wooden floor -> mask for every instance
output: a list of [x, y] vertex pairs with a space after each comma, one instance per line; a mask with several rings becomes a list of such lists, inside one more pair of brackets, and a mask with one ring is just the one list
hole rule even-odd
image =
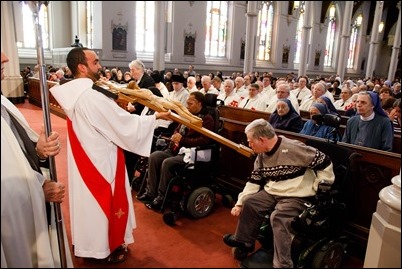
[[[233, 233], [236, 226], [237, 218], [230, 216], [230, 209], [226, 208], [219, 203], [219, 198], [215, 208], [210, 216], [197, 220], [193, 220], [186, 218], [179, 219], [175, 227], [170, 227], [163, 222], [161, 214], [148, 209], [135, 198], [135, 191], [132, 192], [137, 223], [137, 227], [134, 231], [135, 243], [129, 246], [130, 253], [126, 262], [116, 265], [102, 265], [102, 267], [131, 268], [168, 268], [172, 267], [181, 268], [230, 268], [239, 267], [238, 262], [232, 257], [231, 249], [222, 242], [222, 236], [226, 233]], [[59, 132], [62, 145], [62, 151], [56, 158], [57, 179], [67, 185], [66, 137], [66, 120], [52, 114], [50, 118], [53, 131]], [[35, 131], [39, 131], [43, 123], [42, 109], [25, 102], [17, 105]], [[67, 199], [62, 205], [63, 218], [66, 228], [71, 247], [71, 236], [70, 221], [68, 209], [69, 204]], [[362, 268], [364, 262], [346, 255], [343, 264], [343, 268]], [[78, 268], [95, 268], [101, 265], [88, 263], [80, 258], [73, 257], [74, 266]]]

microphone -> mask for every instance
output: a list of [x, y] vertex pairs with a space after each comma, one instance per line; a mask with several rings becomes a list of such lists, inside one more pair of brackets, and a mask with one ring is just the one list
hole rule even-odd
[[341, 119], [339, 116], [331, 114], [327, 114], [321, 115], [323, 114], [312, 115], [312, 120], [314, 120], [318, 126], [323, 124], [327, 126], [333, 127], [337, 129], [338, 129], [341, 123]]
[[333, 127], [337, 129], [340, 127], [341, 122], [341, 118], [339, 116], [332, 114], [326, 114], [324, 115], [323, 116], [323, 124], [328, 126]]
[[312, 116], [312, 120], [314, 120], [315, 121], [317, 125], [322, 125], [323, 121], [324, 115], [320, 114], [317, 114]]

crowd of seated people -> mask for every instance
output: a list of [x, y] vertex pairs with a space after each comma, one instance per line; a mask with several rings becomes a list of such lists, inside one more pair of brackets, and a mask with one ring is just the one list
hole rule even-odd
[[[234, 72], [229, 76], [225, 76], [221, 71], [200, 73], [196, 71], [194, 65], [189, 65], [188, 70], [175, 69], [162, 71], [146, 69], [143, 63], [144, 75], [136, 73], [131, 67], [125, 72], [117, 67], [109, 69], [105, 66], [102, 71], [102, 79], [126, 84], [133, 80], [140, 84], [148, 77], [150, 82], [139, 87], [156, 87], [166, 99], [178, 100], [185, 106], [188, 96], [191, 92], [212, 93], [217, 95], [222, 105], [227, 105], [247, 109], [264, 111], [269, 113], [273, 125], [277, 124], [277, 128], [297, 132], [307, 133], [306, 128], [314, 136], [319, 136], [328, 138], [326, 132], [317, 131], [317, 124], [311, 119], [302, 119], [303, 125], [300, 129], [300, 120], [296, 117], [298, 123], [293, 128], [289, 128], [290, 124], [286, 124], [287, 119], [295, 110], [299, 115], [301, 111], [312, 113], [310, 109], [315, 103], [324, 103], [328, 113], [348, 118], [358, 117], [363, 122], [372, 120], [365, 119], [359, 111], [359, 103], [358, 99], [359, 93], [365, 92], [374, 93], [378, 98], [380, 107], [389, 120], [392, 130], [391, 137], [387, 137], [385, 141], [392, 141], [393, 134], [400, 134], [400, 107], [401, 85], [398, 79], [393, 81], [379, 78], [358, 79], [354, 80], [346, 78], [342, 81], [338, 75], [333, 75], [327, 78], [318, 77], [314, 79], [304, 76], [297, 77], [294, 73], [290, 73], [286, 76], [281, 78], [275, 77], [272, 72], [252, 72], [248, 73]], [[52, 81], [61, 82], [66, 79], [71, 79], [71, 72], [63, 68], [48, 67], [48, 79]], [[21, 73], [25, 84], [28, 77], [36, 77], [38, 72], [32, 71], [27, 67]], [[342, 138], [344, 142], [361, 145], [365, 144], [355, 139]], [[173, 75], [182, 78], [181, 83], [173, 80]], [[345, 127], [346, 134], [350, 134], [350, 124]], [[382, 147], [374, 147], [388, 150], [393, 145], [389, 145]], [[289, 115], [283, 112], [285, 107], [289, 107]], [[287, 101], [277, 102], [282, 99], [290, 100], [291, 106], [289, 106]], [[319, 111], [316, 105], [312, 110]], [[321, 130], [326, 126], [320, 125]], [[140, 113], [141, 108], [135, 112]], [[278, 111], [278, 103], [281, 107]], [[373, 145], [368, 142], [367, 146]]]

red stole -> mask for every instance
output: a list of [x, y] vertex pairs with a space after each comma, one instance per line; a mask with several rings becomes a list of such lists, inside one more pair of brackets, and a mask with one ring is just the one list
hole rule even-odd
[[71, 120], [67, 117], [67, 126], [71, 149], [79, 172], [84, 182], [102, 209], [109, 222], [109, 229], [108, 233], [109, 243], [109, 247], [111, 252], [124, 243], [124, 239], [128, 218], [128, 203], [125, 185], [125, 163], [123, 150], [119, 147], [117, 149], [117, 166], [115, 178], [115, 184], [114, 195], [112, 192], [111, 184], [103, 177], [93, 164], [81, 145], [73, 129]]

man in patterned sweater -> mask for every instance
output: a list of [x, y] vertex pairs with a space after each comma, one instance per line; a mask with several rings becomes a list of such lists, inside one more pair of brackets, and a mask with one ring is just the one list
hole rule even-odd
[[324, 153], [297, 140], [292, 140], [282, 136], [277, 136], [273, 127], [265, 119], [256, 119], [246, 127], [245, 131], [249, 145], [257, 155], [251, 175], [231, 212], [232, 216], [239, 216], [238, 222], [235, 234], [226, 234], [223, 239], [226, 244], [232, 247], [237, 247], [240, 251], [248, 253], [254, 250], [255, 241], [258, 236], [260, 227], [266, 215], [271, 212], [270, 218], [274, 239], [274, 247], [273, 268], [292, 268], [293, 264], [291, 256], [292, 231], [290, 226], [293, 219], [305, 209], [304, 203], [309, 202], [316, 193], [318, 184], [322, 180], [332, 184], [335, 178], [331, 161]]

